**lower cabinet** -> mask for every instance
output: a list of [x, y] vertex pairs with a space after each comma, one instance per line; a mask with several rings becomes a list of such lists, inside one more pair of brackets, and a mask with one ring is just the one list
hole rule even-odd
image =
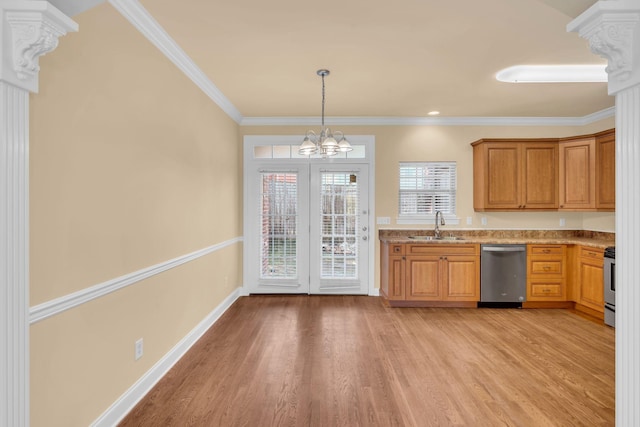
[[381, 252], [382, 258], [381, 293], [393, 306], [395, 302], [404, 302], [398, 305], [429, 305], [428, 302], [440, 302], [453, 306], [456, 302], [465, 303], [474, 303], [480, 300], [480, 265], [479, 244], [458, 244], [454, 245], [434, 244], [405, 244], [401, 249], [394, 249], [395, 244], [384, 244]]
[[545, 245], [531, 244], [527, 246], [527, 301], [566, 301], [566, 245]]
[[[579, 247], [579, 253], [577, 277], [579, 286], [578, 304], [600, 313], [604, 313], [604, 279], [603, 275], [604, 253], [602, 249], [583, 246]], [[578, 310], [581, 307], [577, 306]]]
[[[422, 244], [381, 242], [381, 295], [393, 306], [475, 306], [480, 298], [480, 244]], [[563, 303], [574, 304], [576, 309], [601, 318], [604, 311], [603, 249], [581, 245], [547, 244], [528, 244], [527, 249], [527, 301], [539, 306], [555, 306]]]

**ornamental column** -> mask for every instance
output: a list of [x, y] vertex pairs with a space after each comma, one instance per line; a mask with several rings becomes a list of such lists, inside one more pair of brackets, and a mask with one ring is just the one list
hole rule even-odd
[[640, 426], [640, 420], [640, 333], [640, 315], [638, 311], [640, 304], [640, 2], [636, 0], [609, 0], [598, 2], [568, 25], [568, 31], [577, 31], [580, 36], [588, 40], [592, 51], [608, 60], [608, 89], [610, 95], [615, 95], [616, 111], [616, 308], [616, 426]]
[[77, 31], [77, 24], [46, 1], [4, 0], [0, 3], [0, 118], [0, 427], [29, 426], [29, 195], [29, 92], [37, 92], [38, 87], [39, 57], [55, 49], [58, 44], [58, 38], [70, 31]]

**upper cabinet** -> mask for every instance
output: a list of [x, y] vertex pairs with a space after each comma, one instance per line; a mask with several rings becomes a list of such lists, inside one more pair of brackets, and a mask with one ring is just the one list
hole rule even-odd
[[562, 139], [559, 144], [560, 150], [560, 209], [565, 210], [590, 210], [595, 209], [596, 180], [595, 179], [596, 171], [595, 138], [594, 136], [571, 139]]
[[560, 153], [560, 210], [593, 211], [613, 211], [615, 207], [615, 130], [611, 129], [597, 134], [570, 138], [559, 139]]
[[599, 210], [615, 210], [615, 129], [596, 134], [596, 207]]
[[598, 134], [565, 138], [543, 139], [482, 139], [472, 143], [474, 156], [474, 210], [479, 211], [550, 210], [574, 210], [578, 211], [615, 210], [615, 133], [612, 129]]
[[473, 143], [474, 157], [474, 209], [478, 211], [498, 210], [502, 211], [532, 209], [554, 210], [558, 208], [558, 149], [557, 140], [503, 139], [483, 139]]

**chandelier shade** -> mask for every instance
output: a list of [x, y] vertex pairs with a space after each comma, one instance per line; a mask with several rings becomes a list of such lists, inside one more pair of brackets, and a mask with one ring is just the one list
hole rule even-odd
[[340, 152], [347, 152], [352, 151], [352, 147], [345, 137], [342, 131], [338, 131], [332, 132], [329, 128], [325, 126], [325, 77], [329, 75], [331, 71], [324, 69], [319, 69], [316, 74], [322, 78], [322, 100], [321, 123], [321, 128], [319, 134], [311, 130], [307, 131], [304, 139], [298, 150], [299, 154], [308, 156], [319, 155], [324, 158], [336, 155]]

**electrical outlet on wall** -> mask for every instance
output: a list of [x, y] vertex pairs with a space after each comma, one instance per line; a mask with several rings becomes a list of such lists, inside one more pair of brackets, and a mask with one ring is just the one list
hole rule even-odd
[[143, 355], [143, 338], [139, 338], [135, 343], [135, 360], [139, 360]]
[[559, 223], [560, 226], [563, 227], [566, 225], [566, 221], [565, 218], [560, 218]]
[[377, 217], [377, 224], [380, 225], [386, 225], [390, 224], [390, 217]]
[[472, 225], [472, 217], [468, 216], [466, 219], [466, 224], [468, 225]]
[[487, 224], [487, 218], [483, 216], [482, 218], [481, 216], [481, 224], [484, 226], [488, 225]]

